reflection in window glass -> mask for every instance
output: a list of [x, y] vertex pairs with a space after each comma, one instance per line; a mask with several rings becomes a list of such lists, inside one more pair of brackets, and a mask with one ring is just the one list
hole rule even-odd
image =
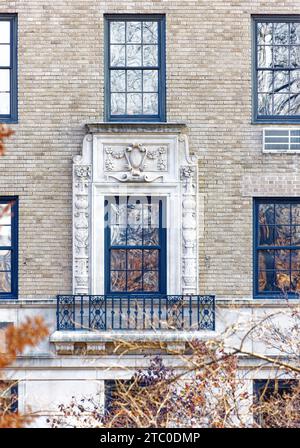
[[162, 66], [164, 57], [162, 45], [161, 34], [162, 18], [155, 18], [139, 20], [137, 15], [137, 19], [130, 17], [122, 19], [117, 19], [111, 18], [107, 19], [108, 27], [108, 57], [109, 65], [108, 69], [109, 99], [109, 117], [117, 116], [129, 119], [136, 116], [157, 119], [161, 119], [160, 114], [160, 106], [159, 102], [163, 100], [160, 84], [163, 80]]
[[300, 21], [300, 15], [299, 20], [294, 18], [288, 19], [275, 19], [269, 18], [255, 19], [256, 47], [255, 72], [257, 89], [256, 93], [257, 97], [257, 118], [264, 118], [273, 117], [278, 118], [287, 117], [287, 118], [300, 116], [300, 41], [299, 37]]
[[256, 200], [256, 252], [257, 280], [256, 289], [257, 294], [266, 294], [270, 293], [279, 295], [300, 293], [300, 201], [294, 200]]
[[161, 282], [162, 268], [165, 261], [165, 251], [164, 246], [165, 232], [162, 217], [162, 200], [151, 197], [116, 197], [107, 199], [106, 257], [109, 259], [109, 281], [108, 292], [151, 292], [155, 293], [162, 292], [161, 287]]

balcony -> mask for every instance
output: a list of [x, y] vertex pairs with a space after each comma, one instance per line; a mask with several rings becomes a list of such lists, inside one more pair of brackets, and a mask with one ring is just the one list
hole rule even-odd
[[58, 295], [57, 300], [57, 331], [89, 330], [100, 331], [123, 330], [183, 330], [194, 331], [208, 330], [215, 331], [215, 296], [185, 295], [129, 295], [113, 295]]
[[115, 353], [116, 346], [128, 342], [144, 348], [148, 346], [153, 351], [155, 347], [172, 352], [185, 352], [187, 342], [196, 338], [209, 339], [215, 335], [215, 296], [185, 295], [155, 295], [143, 294], [137, 295], [131, 294], [129, 295], [57, 295], [57, 330], [50, 337], [50, 341], [55, 345], [56, 353], [60, 355], [71, 355], [80, 353], [84, 355], [99, 355], [107, 353]]

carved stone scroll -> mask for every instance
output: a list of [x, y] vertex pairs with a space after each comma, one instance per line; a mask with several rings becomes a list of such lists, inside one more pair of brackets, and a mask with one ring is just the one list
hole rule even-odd
[[91, 175], [92, 169], [90, 165], [82, 164], [82, 158], [79, 156], [74, 157], [73, 174], [73, 193], [74, 197], [73, 202], [73, 230], [74, 234], [73, 241], [73, 265], [75, 270], [74, 275], [74, 287], [73, 285], [74, 294], [89, 294], [89, 185], [91, 181]]

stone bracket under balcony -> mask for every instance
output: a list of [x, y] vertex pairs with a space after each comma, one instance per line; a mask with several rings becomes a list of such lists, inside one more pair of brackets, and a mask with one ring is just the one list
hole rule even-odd
[[186, 352], [190, 343], [197, 340], [208, 340], [216, 337], [215, 331], [206, 330], [200, 331], [177, 331], [169, 330], [155, 331], [151, 330], [139, 331], [132, 330], [128, 332], [114, 330], [102, 332], [100, 331], [89, 331], [82, 330], [78, 331], [56, 331], [50, 337], [50, 342], [54, 344], [57, 355], [72, 355], [76, 354], [91, 355], [103, 355], [109, 353], [130, 353], [143, 352], [150, 348], [156, 350], [163, 351], [172, 354], [178, 354]]

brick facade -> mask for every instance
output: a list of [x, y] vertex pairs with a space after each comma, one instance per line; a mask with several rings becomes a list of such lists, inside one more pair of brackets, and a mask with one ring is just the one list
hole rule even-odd
[[0, 12], [18, 12], [19, 123], [12, 126], [16, 133], [7, 146], [7, 155], [0, 160], [0, 195], [20, 195], [19, 293], [21, 298], [51, 298], [58, 293], [71, 293], [72, 245], [72, 193], [71, 160], [80, 150], [87, 122], [103, 121], [103, 14], [116, 12], [133, 13], [165, 13], [167, 24], [167, 120], [175, 122], [184, 122], [188, 125], [191, 149], [199, 154], [200, 230], [200, 293], [214, 293], [218, 297], [252, 298], [252, 197], [266, 195], [291, 196], [300, 195], [300, 187], [298, 179], [299, 159], [297, 155], [262, 154], [262, 125], [251, 125], [251, 14], [299, 13], [300, 1], [244, 1], [218, 0], [214, 2], [182, 0], [146, 1], [55, 0], [41, 2], [36, 0], [8, 1], [0, 3]]

